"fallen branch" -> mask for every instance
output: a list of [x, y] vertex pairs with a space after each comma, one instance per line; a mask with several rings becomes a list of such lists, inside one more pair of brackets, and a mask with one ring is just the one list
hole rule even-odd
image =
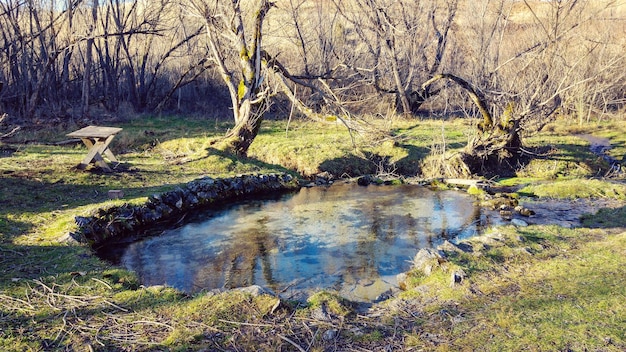
[[239, 322], [221, 319], [218, 319], [218, 321], [225, 323], [236, 325], [248, 326], [261, 327], [276, 327], [276, 325], [267, 324], [249, 323], [243, 322]]
[[[11, 297], [3, 294], [0, 294], [0, 302], [7, 301], [14, 304], [18, 303], [18, 305], [12, 305], [10, 306], [3, 303], [2, 306], [7, 309], [12, 310], [16, 310], [21, 311], [19, 310], [28, 311], [35, 311], [35, 307], [33, 305], [26, 301], [22, 300], [18, 298]], [[23, 307], [19, 305], [19, 304], [20, 304], [26, 307]]]
[[292, 340], [287, 337], [280, 334], [277, 334], [278, 337], [289, 343], [297, 349], [302, 352], [307, 352], [302, 347], [297, 344]]
[[475, 179], [444, 179], [443, 182], [450, 185], [471, 186], [477, 186], [475, 187], [483, 186], [491, 182], [483, 180]]
[[22, 128], [19, 126], [17, 126], [11, 131], [5, 134], [1, 135], [0, 134], [0, 139], [11, 137], [13, 135]]

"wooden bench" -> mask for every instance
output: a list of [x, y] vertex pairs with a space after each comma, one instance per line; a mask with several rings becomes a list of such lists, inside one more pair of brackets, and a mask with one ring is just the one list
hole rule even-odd
[[87, 147], [88, 149], [88, 153], [78, 166], [79, 169], [85, 169], [90, 163], [94, 163], [106, 172], [110, 172], [112, 171], [108, 164], [104, 160], [103, 156], [107, 157], [109, 161], [119, 163], [117, 159], [109, 149], [109, 145], [117, 133], [123, 130], [121, 128], [96, 126], [88, 126], [70, 133], [66, 135], [69, 137], [76, 138], [80, 138]]

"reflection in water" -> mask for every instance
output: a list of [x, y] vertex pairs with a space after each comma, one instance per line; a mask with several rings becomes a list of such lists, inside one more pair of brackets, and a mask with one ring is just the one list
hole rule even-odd
[[472, 199], [463, 193], [452, 191], [434, 192], [419, 186], [376, 186], [336, 185], [329, 188], [306, 188], [295, 194], [286, 196], [277, 201], [252, 201], [234, 205], [224, 210], [200, 214], [183, 227], [166, 231], [158, 237], [151, 237], [129, 245], [123, 251], [119, 260], [128, 269], [136, 271], [145, 285], [166, 284], [188, 292], [194, 292], [204, 289], [241, 287], [256, 284], [272, 288], [275, 292], [294, 293], [303, 290], [325, 288], [336, 289], [345, 297], [357, 300], [371, 300], [396, 284], [396, 275], [409, 269], [411, 260], [420, 248], [435, 246], [444, 240], [470, 236], [476, 233], [480, 210], [472, 204]]

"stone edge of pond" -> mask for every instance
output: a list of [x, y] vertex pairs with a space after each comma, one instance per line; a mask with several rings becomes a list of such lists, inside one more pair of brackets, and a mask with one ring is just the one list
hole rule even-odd
[[113, 240], [117, 241], [132, 236], [159, 223], [165, 223], [178, 219], [187, 212], [200, 209], [227, 201], [232, 201], [255, 195], [283, 193], [296, 190], [301, 187], [297, 179], [287, 173], [277, 174], [272, 174], [263, 175], [243, 175], [227, 178], [217, 178], [203, 177], [192, 181], [183, 186], [179, 186], [170, 191], [150, 196], [144, 204], [138, 205], [131, 205], [126, 203], [122, 205], [99, 209], [93, 217], [76, 216], [75, 221], [78, 226], [77, 230], [68, 234], [71, 238], [81, 243], [87, 243], [92, 246]]

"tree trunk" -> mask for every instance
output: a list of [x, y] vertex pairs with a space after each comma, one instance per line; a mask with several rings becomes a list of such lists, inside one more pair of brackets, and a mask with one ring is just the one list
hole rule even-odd
[[253, 105], [249, 102], [244, 103], [238, 114], [238, 120], [234, 128], [226, 135], [225, 140], [229, 149], [238, 156], [242, 157], [246, 157], [249, 148], [259, 132], [263, 118], [264, 109], [257, 105]]
[[91, 70], [93, 61], [94, 34], [97, 23], [98, 0], [93, 0], [92, 5], [92, 23], [90, 24], [88, 36], [86, 52], [85, 59], [85, 67], [83, 75], [82, 91], [81, 106], [81, 111], [83, 118], [89, 115]]
[[466, 91], [481, 113], [482, 120], [477, 126], [479, 131], [478, 136], [469, 142], [464, 151], [459, 154], [455, 160], [447, 159], [441, 159], [443, 163], [447, 163], [451, 165], [433, 165], [431, 170], [426, 171], [427, 176], [468, 177], [475, 175], [480, 175], [488, 177], [501, 176], [513, 176], [521, 163], [522, 153], [522, 142], [520, 134], [520, 120], [512, 118], [513, 104], [509, 104], [499, 121], [495, 121], [490, 112], [485, 99], [469, 82], [457, 76], [450, 74], [438, 74], [422, 85], [422, 91], [424, 92], [431, 88], [432, 84], [442, 79], [448, 79], [456, 83]]
[[[266, 14], [274, 4], [266, 0], [259, 2], [259, 9], [255, 12], [253, 25], [247, 29], [253, 32], [249, 37], [245, 34], [246, 30], [241, 6], [239, 1], [235, 1], [220, 9], [231, 13], [227, 16], [223, 13], [218, 16], [200, 9], [206, 20], [206, 32], [211, 56], [230, 94], [233, 111], [235, 126], [224, 138], [225, 148], [231, 150], [238, 156], [245, 157], [250, 146], [257, 135], [266, 109], [269, 92], [262, 90], [262, 85], [265, 78], [262, 71], [262, 29]], [[228, 50], [221, 46], [217, 38], [225, 35], [230, 37], [232, 46]], [[231, 54], [231, 60], [236, 52], [238, 60], [238, 69], [230, 69], [226, 55]]]

